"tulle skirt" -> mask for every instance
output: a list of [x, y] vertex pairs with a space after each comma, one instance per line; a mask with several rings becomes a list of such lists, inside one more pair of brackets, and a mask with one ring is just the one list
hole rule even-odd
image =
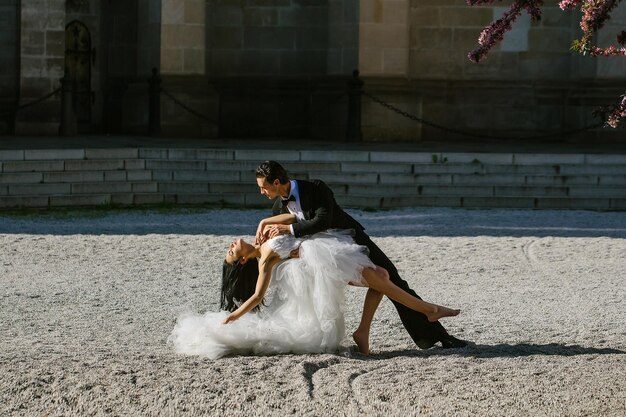
[[344, 316], [344, 290], [347, 283], [363, 285], [361, 273], [364, 267], [375, 267], [367, 255], [367, 248], [355, 244], [348, 231], [331, 231], [317, 234], [301, 242], [299, 258], [286, 260], [274, 267], [270, 284], [272, 295], [270, 302], [258, 312], [250, 312], [234, 322], [225, 325], [221, 323], [229, 313], [222, 311], [202, 314], [188, 313], [180, 316], [168, 340], [178, 353], [203, 356], [213, 359], [232, 354], [251, 354], [264, 355], [284, 353], [313, 353], [335, 351], [345, 335]]

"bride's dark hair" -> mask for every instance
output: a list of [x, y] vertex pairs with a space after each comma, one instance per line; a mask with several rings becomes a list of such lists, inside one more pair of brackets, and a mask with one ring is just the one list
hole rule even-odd
[[[237, 309], [240, 304], [252, 296], [255, 292], [258, 275], [258, 262], [256, 258], [252, 258], [247, 263], [241, 263], [239, 259], [232, 264], [224, 262], [223, 267], [222, 282], [220, 302], [220, 309], [232, 312]], [[259, 307], [258, 305], [255, 310]]]

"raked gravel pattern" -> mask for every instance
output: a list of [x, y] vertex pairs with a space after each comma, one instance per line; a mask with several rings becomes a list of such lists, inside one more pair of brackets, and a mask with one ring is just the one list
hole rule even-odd
[[[441, 321], [452, 334], [475, 342], [475, 348], [418, 350], [404, 331], [391, 303], [385, 299], [376, 315], [371, 337], [372, 355], [367, 357], [354, 352], [348, 336], [342, 349], [332, 354], [227, 357], [216, 361], [176, 355], [166, 341], [178, 314], [189, 309], [200, 312], [217, 309], [222, 258], [232, 238], [252, 235], [265, 210], [78, 211], [0, 216], [0, 416], [59, 416], [94, 415], [361, 416], [365, 415], [490, 416], [516, 415], [539, 416], [626, 416], [626, 212], [441, 209], [437, 208], [371, 212], [351, 211], [396, 265], [411, 287], [427, 300], [463, 309], [459, 316]], [[346, 329], [356, 329], [365, 292], [358, 288], [347, 288]]]

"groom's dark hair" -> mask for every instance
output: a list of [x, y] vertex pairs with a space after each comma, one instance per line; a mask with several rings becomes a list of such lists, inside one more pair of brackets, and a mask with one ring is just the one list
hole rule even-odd
[[223, 266], [222, 285], [220, 293], [220, 309], [232, 312], [237, 309], [239, 305], [249, 299], [255, 293], [258, 274], [258, 262], [256, 258], [252, 258], [247, 263], [241, 263], [239, 259], [232, 264], [224, 262]]
[[258, 166], [256, 170], [256, 178], [264, 178], [269, 183], [273, 183], [277, 178], [281, 184], [285, 184], [289, 181], [289, 177], [286, 170], [276, 161], [265, 161]]

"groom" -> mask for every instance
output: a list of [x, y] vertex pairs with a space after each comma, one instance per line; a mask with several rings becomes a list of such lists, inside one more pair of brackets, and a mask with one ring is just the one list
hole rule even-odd
[[[274, 225], [269, 237], [279, 234], [292, 234], [296, 237], [311, 235], [327, 229], [353, 229], [355, 233], [355, 240], [357, 244], [365, 246], [369, 249], [369, 256], [373, 263], [386, 269], [389, 273], [391, 281], [396, 285], [414, 296], [419, 297], [400, 276], [395, 266], [365, 232], [363, 226], [339, 207], [334, 198], [332, 190], [321, 180], [306, 181], [302, 180], [290, 180], [285, 170], [277, 161], [265, 161], [256, 168], [256, 177], [261, 193], [270, 199], [274, 199], [273, 214], [290, 213], [295, 214], [298, 222], [290, 225]], [[466, 347], [468, 343], [450, 335], [439, 322], [429, 322], [424, 314], [415, 311], [397, 302], [392, 300], [404, 326], [418, 347], [426, 350], [439, 341], [444, 348]]]

